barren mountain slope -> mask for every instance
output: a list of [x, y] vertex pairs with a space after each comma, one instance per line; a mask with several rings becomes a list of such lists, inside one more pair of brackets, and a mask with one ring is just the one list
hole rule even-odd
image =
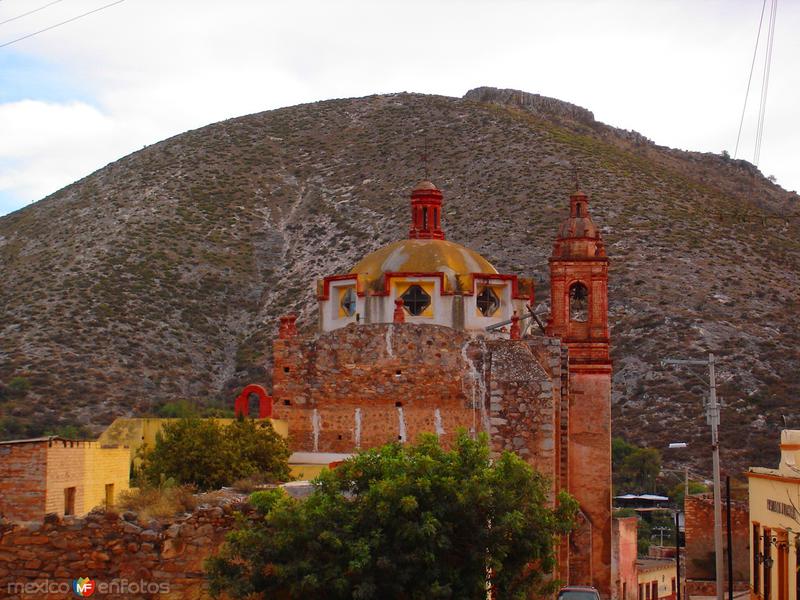
[[689, 374], [661, 369], [658, 361], [668, 356], [699, 357], [711, 349], [720, 357], [724, 461], [731, 469], [773, 460], [782, 413], [797, 420], [800, 268], [799, 220], [784, 218], [797, 211], [797, 196], [770, 183], [748, 162], [658, 147], [641, 136], [597, 123], [588, 111], [558, 101], [518, 92], [481, 88], [461, 99], [413, 94], [398, 94], [314, 103], [237, 118], [182, 134], [127, 156], [35, 204], [0, 219], [0, 380], [7, 385], [0, 399], [1, 436], [33, 435], [61, 424], [85, 424], [96, 430], [117, 415], [152, 411], [162, 403], [184, 397], [208, 403], [231, 403], [236, 385], [268, 381], [266, 362], [278, 315], [296, 311], [305, 330], [315, 327], [315, 278], [349, 270], [359, 257], [407, 233], [409, 191], [426, 172], [445, 193], [445, 227], [448, 238], [477, 249], [502, 271], [537, 276], [537, 302], [548, 303], [547, 259], [558, 222], [564, 217], [577, 166], [596, 221], [602, 227], [612, 265], [610, 320], [613, 326], [615, 433], [651, 446], [677, 440], [693, 442], [699, 455], [709, 434], [701, 415], [702, 383]]

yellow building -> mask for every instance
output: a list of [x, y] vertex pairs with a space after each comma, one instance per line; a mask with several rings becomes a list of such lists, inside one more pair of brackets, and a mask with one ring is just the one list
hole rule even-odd
[[638, 600], [673, 600], [676, 596], [676, 561], [671, 559], [649, 558], [641, 558], [636, 561], [636, 566], [638, 586]]
[[800, 533], [800, 444], [800, 430], [783, 430], [781, 436], [781, 460], [777, 469], [753, 467], [748, 472], [749, 487], [750, 541], [751, 554], [750, 561], [750, 586], [752, 599], [775, 600], [797, 600], [800, 596], [800, 579], [798, 575], [798, 548]]
[[306, 452], [293, 452], [288, 461], [291, 475], [294, 479], [309, 481], [315, 478], [325, 469], [333, 467], [342, 462], [352, 457], [353, 454], [336, 453]]
[[39, 520], [49, 513], [63, 515], [83, 515], [98, 506], [112, 506], [119, 494], [129, 488], [129, 448], [119, 446], [109, 447], [96, 442], [76, 441], [55, 437], [44, 437], [0, 442], [0, 515], [12, 521], [26, 521]]

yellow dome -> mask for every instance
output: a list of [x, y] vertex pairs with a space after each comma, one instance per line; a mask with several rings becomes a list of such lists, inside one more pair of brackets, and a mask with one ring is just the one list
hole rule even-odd
[[383, 290], [383, 276], [385, 272], [404, 273], [436, 273], [441, 272], [445, 275], [444, 279], [445, 291], [453, 291], [472, 288], [471, 273], [487, 273], [494, 274], [499, 273], [487, 260], [477, 253], [458, 244], [444, 240], [432, 239], [404, 239], [384, 247], [364, 257], [350, 272], [359, 275], [359, 280], [365, 290]]

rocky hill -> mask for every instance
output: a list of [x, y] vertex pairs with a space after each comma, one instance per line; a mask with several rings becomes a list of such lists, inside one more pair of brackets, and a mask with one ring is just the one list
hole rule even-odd
[[769, 182], [751, 164], [718, 155], [679, 151], [655, 145], [643, 136], [599, 123], [588, 110], [560, 101], [512, 90], [480, 88], [457, 98], [402, 93], [314, 103], [240, 117], [175, 136], [121, 159], [46, 198], [0, 220], [0, 434], [5, 438], [37, 434], [66, 425], [82, 425], [95, 432], [118, 415], [152, 412], [164, 403], [185, 397], [203, 404], [231, 404], [235, 388], [247, 382], [269, 383], [269, 351], [279, 315], [295, 310], [307, 331], [315, 326], [314, 283], [322, 275], [348, 271], [360, 256], [407, 234], [407, 195], [426, 170], [445, 194], [445, 227], [448, 238], [477, 249], [502, 271], [537, 277], [537, 299], [545, 309], [548, 296], [547, 261], [556, 227], [564, 216], [576, 169], [605, 237], [612, 264], [610, 319], [613, 326], [615, 433], [642, 444], [662, 446], [671, 441], [689, 441], [696, 467], [704, 464], [709, 438], [702, 414], [703, 383], [690, 373], [660, 368], [661, 358], [718, 355], [723, 409], [723, 462], [730, 470], [774, 461], [783, 414], [800, 427], [796, 399], [800, 395], [798, 302], [800, 295], [799, 197]]

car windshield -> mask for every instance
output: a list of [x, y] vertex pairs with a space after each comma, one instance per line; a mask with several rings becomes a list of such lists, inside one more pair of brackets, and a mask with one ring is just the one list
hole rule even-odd
[[560, 600], [598, 600], [597, 594], [591, 591], [574, 591], [566, 590], [559, 593], [558, 598]]

